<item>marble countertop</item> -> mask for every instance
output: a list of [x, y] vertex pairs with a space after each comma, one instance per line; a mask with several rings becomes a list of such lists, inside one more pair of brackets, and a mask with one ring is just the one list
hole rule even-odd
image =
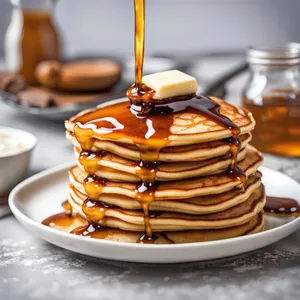
[[[217, 299], [221, 300], [242, 299], [283, 299], [300, 299], [300, 231], [275, 244], [257, 251], [240, 256], [216, 261], [170, 265], [156, 265], [138, 264], [100, 260], [78, 255], [52, 245], [32, 235], [10, 215], [0, 220], [0, 299], [23, 299], [53, 299], [121, 299], [126, 300], [141, 299], [145, 300], [160, 299], [173, 300], [186, 299]], [[32, 174], [61, 163], [75, 161], [70, 144], [65, 140], [63, 124], [34, 118], [22, 115], [0, 103], [0, 125], [11, 126], [24, 129], [30, 131], [36, 135], [39, 141], [33, 157], [30, 172]], [[275, 169], [287, 174], [300, 182], [300, 159], [290, 159], [266, 155], [264, 165]], [[234, 103], [238, 103], [240, 88], [246, 78], [242, 77], [230, 83], [228, 99]]]

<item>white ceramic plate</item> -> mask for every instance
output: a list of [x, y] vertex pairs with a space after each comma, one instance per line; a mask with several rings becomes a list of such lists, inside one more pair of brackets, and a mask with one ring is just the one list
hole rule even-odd
[[[236, 255], [263, 247], [275, 242], [287, 236], [296, 230], [300, 228], [300, 218], [267, 218], [267, 230], [261, 233], [218, 241], [171, 245], [148, 245], [124, 243], [93, 239], [73, 235], [56, 230], [41, 224], [41, 221], [53, 214], [57, 213], [62, 211], [61, 204], [67, 197], [67, 192], [68, 180], [67, 171], [72, 166], [68, 165], [65, 165], [47, 170], [35, 175], [19, 184], [11, 193], [9, 199], [9, 204], [12, 211], [18, 220], [32, 232], [51, 243], [66, 249], [79, 253], [95, 257], [116, 260], [150, 263], [173, 263], [208, 260]], [[297, 182], [285, 175], [276, 171], [262, 167], [263, 179], [266, 189], [267, 195], [295, 198], [300, 204], [300, 186]]]

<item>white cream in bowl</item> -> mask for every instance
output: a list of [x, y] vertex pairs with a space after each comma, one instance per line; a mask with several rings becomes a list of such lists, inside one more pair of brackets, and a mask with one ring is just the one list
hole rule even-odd
[[22, 152], [26, 149], [22, 142], [20, 141], [16, 138], [7, 133], [3, 132], [0, 132], [0, 157], [14, 155], [14, 154], [18, 154]]
[[26, 177], [28, 171], [31, 154], [35, 146], [37, 141], [34, 135], [28, 132], [21, 130], [8, 127], [0, 126], [0, 203], [5, 201], [6, 197], [15, 185], [16, 185]]

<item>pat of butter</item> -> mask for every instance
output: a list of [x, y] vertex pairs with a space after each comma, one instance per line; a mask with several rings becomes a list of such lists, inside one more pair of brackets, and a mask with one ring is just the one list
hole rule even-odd
[[195, 78], [180, 71], [176, 70], [171, 70], [149, 75], [147, 75], [142, 78], [142, 82], [152, 89], [156, 91], [152, 99], [158, 99], [156, 100], [167, 98], [186, 95], [188, 94], [192, 94], [197, 92], [198, 88], [197, 82]]

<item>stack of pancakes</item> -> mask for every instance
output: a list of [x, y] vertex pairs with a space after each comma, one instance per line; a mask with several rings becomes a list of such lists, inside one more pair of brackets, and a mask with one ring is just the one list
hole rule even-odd
[[[128, 100], [123, 99], [106, 103], [95, 110], [84, 111], [66, 122], [67, 137], [73, 144], [77, 165], [70, 170], [69, 201], [74, 211], [91, 224], [99, 224], [98, 230], [105, 232], [102, 238], [118, 241], [133, 242], [146, 241], [142, 238], [146, 231], [149, 237], [145, 240], [155, 243], [184, 243], [224, 239], [262, 231], [264, 227], [263, 210], [265, 202], [265, 193], [261, 181], [261, 175], [257, 170], [263, 160], [261, 153], [249, 145], [255, 122], [250, 113], [243, 109], [235, 107], [217, 98], [212, 98], [220, 107], [220, 113], [229, 119], [240, 128], [240, 149], [236, 158], [237, 166], [246, 174], [246, 179], [238, 176], [228, 171], [232, 161], [232, 131], [209, 118], [204, 114], [187, 111], [178, 112], [172, 116], [173, 120], [169, 129], [170, 133], [163, 147], [149, 138], [145, 139], [148, 149], [152, 150], [159, 145], [155, 161], [146, 168], [154, 180], [144, 196], [141, 191], [144, 178], [141, 169], [141, 149], [145, 149], [135, 137], [139, 134], [142, 127], [124, 131], [122, 136], [115, 133], [123, 130], [122, 111], [113, 116], [107, 115], [105, 111], [109, 106], [110, 111], [117, 111], [126, 104], [130, 110]], [[103, 127], [98, 126], [103, 123]]]

